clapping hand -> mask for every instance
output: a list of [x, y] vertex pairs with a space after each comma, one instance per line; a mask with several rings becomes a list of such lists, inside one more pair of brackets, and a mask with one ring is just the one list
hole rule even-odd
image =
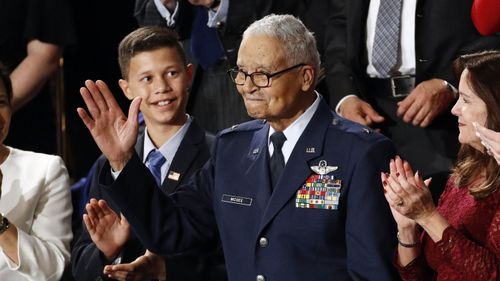
[[120, 252], [130, 235], [130, 225], [124, 216], [116, 214], [108, 205], [104, 200], [91, 199], [89, 203], [86, 206], [87, 214], [83, 214], [83, 220], [86, 226], [92, 240], [100, 251], [105, 255], [108, 260], [113, 260]]
[[137, 117], [141, 101], [141, 98], [135, 98], [130, 105], [128, 119], [123, 113], [109, 89], [103, 81], [98, 80], [94, 83], [92, 80], [87, 80], [84, 87], [80, 88], [80, 92], [88, 109], [89, 113], [82, 108], [77, 109], [79, 115], [82, 120], [91, 133], [96, 143], [109, 162], [114, 171], [121, 171], [133, 154], [133, 147], [136, 141], [138, 130], [138, 124]]
[[481, 140], [481, 142], [485, 148], [487, 153], [493, 157], [494, 157], [498, 164], [500, 165], [500, 132], [496, 132], [492, 130], [486, 128], [480, 125], [476, 122], [473, 123], [473, 124], [476, 130], [476, 134]]
[[398, 227], [404, 227], [415, 223], [413, 221], [420, 219], [431, 214], [435, 211], [435, 206], [428, 186], [430, 183], [431, 179], [423, 180], [418, 172], [414, 173], [410, 165], [407, 161], [403, 161], [399, 156], [390, 160], [390, 175], [382, 173], [381, 177], [384, 187], [386, 199], [390, 206]]
[[105, 266], [104, 270], [104, 274], [111, 278], [121, 281], [138, 280], [136, 281], [145, 280], [166, 280], [166, 270], [165, 261], [163, 257], [159, 256], [148, 251], [146, 253], [130, 263], [124, 264], [109, 265]]

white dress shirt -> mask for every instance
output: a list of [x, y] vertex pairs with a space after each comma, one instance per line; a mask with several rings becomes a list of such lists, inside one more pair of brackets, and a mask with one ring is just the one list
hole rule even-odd
[[172, 12], [167, 9], [160, 0], [154, 0], [154, 3], [157, 9], [160, 14], [165, 20], [168, 27], [172, 27], [175, 25], [175, 21], [178, 13], [179, 4], [176, 0], [176, 5], [174, 11]]
[[[225, 22], [227, 18], [229, 4], [229, 0], [222, 0], [217, 11], [209, 10], [208, 12], [208, 16], [207, 27], [217, 27], [217, 22]], [[157, 9], [160, 14], [166, 21], [168, 27], [174, 26], [178, 15], [179, 2], [176, 0], [176, 6], [173, 12], [171, 12], [162, 4], [160, 0], [154, 0], [155, 5]]]
[[[161, 184], [169, 170], [170, 166], [177, 151], [184, 137], [187, 132], [189, 127], [192, 122], [192, 118], [188, 115], [188, 119], [184, 125], [158, 149], [163, 156], [166, 160], [161, 167]], [[157, 149], [151, 140], [147, 132], [147, 126], [146, 128], [144, 138], [143, 159], [143, 163], [146, 163], [147, 157], [151, 150]]]
[[[401, 74], [415, 74], [415, 26], [416, 8], [417, 0], [403, 0], [402, 7], [400, 36], [401, 56], [401, 64], [398, 69]], [[368, 53], [368, 65], [366, 70], [368, 75], [371, 77], [380, 77], [380, 75], [373, 66], [371, 58], [375, 34], [377, 16], [380, 4], [380, 0], [371, 0], [370, 3], [366, 25], [366, 30], [367, 36], [366, 41], [366, 45]]]
[[[308, 107], [308, 109], [283, 131], [286, 138], [282, 148], [282, 152], [284, 157], [285, 162], [285, 166], [298, 140], [312, 118], [318, 107], [321, 99], [321, 96], [315, 91], [316, 98], [312, 105]], [[276, 131], [270, 126], [268, 137], [268, 143], [269, 155], [273, 156], [274, 148], [270, 140], [270, 136]]]
[[217, 10], [218, 11], [209, 10], [208, 19], [207, 25], [210, 27], [217, 27], [217, 23], [220, 22], [226, 22], [228, 13], [229, 4], [229, 0], [221, 0], [220, 4]]

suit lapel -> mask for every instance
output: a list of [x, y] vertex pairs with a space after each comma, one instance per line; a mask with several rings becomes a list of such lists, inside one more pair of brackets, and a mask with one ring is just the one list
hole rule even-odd
[[245, 173], [245, 178], [248, 178], [255, 182], [254, 186], [256, 193], [256, 203], [262, 211], [264, 210], [271, 195], [271, 188], [268, 165], [269, 159], [268, 147], [267, 143], [269, 128], [269, 124], [266, 123], [260, 130], [256, 131], [252, 139], [250, 147], [247, 156], [250, 162], [250, 166]]
[[135, 150], [141, 160], [144, 162], [144, 148], [145, 126], [140, 126], [139, 128], [138, 137], [135, 146]]
[[260, 232], [287, 203], [296, 193], [310, 175], [311, 173], [309, 161], [322, 155], [323, 149], [323, 145], [326, 131], [332, 119], [332, 114], [327, 104], [322, 100], [320, 105], [296, 144], [288, 161], [283, 171], [283, 175], [278, 182], [273, 192], [261, 223]]
[[163, 181], [161, 188], [164, 193], [169, 194], [173, 192], [177, 188], [184, 178], [186, 173], [198, 154], [200, 149], [200, 144], [205, 140], [205, 133], [196, 123], [192, 122], [177, 151], [173, 159], [168, 172]]

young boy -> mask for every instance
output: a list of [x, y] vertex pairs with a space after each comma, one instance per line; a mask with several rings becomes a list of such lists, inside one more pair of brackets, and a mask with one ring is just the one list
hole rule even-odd
[[[127, 35], [119, 44], [119, 63], [123, 79], [119, 79], [119, 84], [126, 97], [131, 100], [139, 97], [141, 101], [140, 110], [144, 118], [145, 128], [139, 132], [135, 150], [144, 163], [144, 168], [150, 170], [160, 189], [166, 194], [172, 193], [179, 186], [190, 177], [192, 173], [203, 165], [210, 156], [209, 150], [213, 137], [206, 134], [186, 112], [187, 93], [192, 77], [192, 66], [187, 64], [185, 55], [174, 31], [160, 27], [142, 27]], [[168, 280], [200, 280], [210, 273], [206, 262], [215, 258], [194, 253], [165, 257], [158, 256], [147, 251], [130, 229], [128, 222], [107, 197], [102, 194], [98, 185], [98, 172], [91, 178], [90, 196], [91, 200], [100, 200], [99, 204], [109, 204], [116, 213], [106, 215], [108, 224], [104, 227], [95, 225], [86, 214], [82, 217], [86, 226], [72, 252], [72, 264], [73, 274], [76, 280], [95, 280], [100, 276], [123, 280], [166, 280], [168, 275]], [[92, 91], [110, 91], [103, 81], [86, 81], [85, 86]], [[99, 171], [103, 165], [109, 165], [102, 155], [97, 163], [95, 171]], [[222, 253], [219, 249], [214, 255], [221, 261]], [[96, 212], [87, 204], [86, 212]], [[86, 88], [81, 88], [82, 94], [88, 93]], [[215, 274], [225, 277], [225, 272]]]

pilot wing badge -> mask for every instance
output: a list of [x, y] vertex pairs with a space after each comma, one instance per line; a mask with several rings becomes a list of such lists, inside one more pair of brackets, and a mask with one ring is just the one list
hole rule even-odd
[[325, 160], [321, 160], [318, 164], [317, 166], [310, 166], [311, 170], [317, 174], [321, 175], [325, 175], [337, 170], [338, 168], [338, 166], [328, 166], [327, 161]]
[[334, 176], [328, 174], [337, 170], [339, 166], [328, 166], [327, 160], [320, 160], [317, 166], [312, 166], [310, 167], [313, 172], [302, 186], [297, 192], [296, 197], [296, 208], [315, 209], [338, 210], [342, 181]]

